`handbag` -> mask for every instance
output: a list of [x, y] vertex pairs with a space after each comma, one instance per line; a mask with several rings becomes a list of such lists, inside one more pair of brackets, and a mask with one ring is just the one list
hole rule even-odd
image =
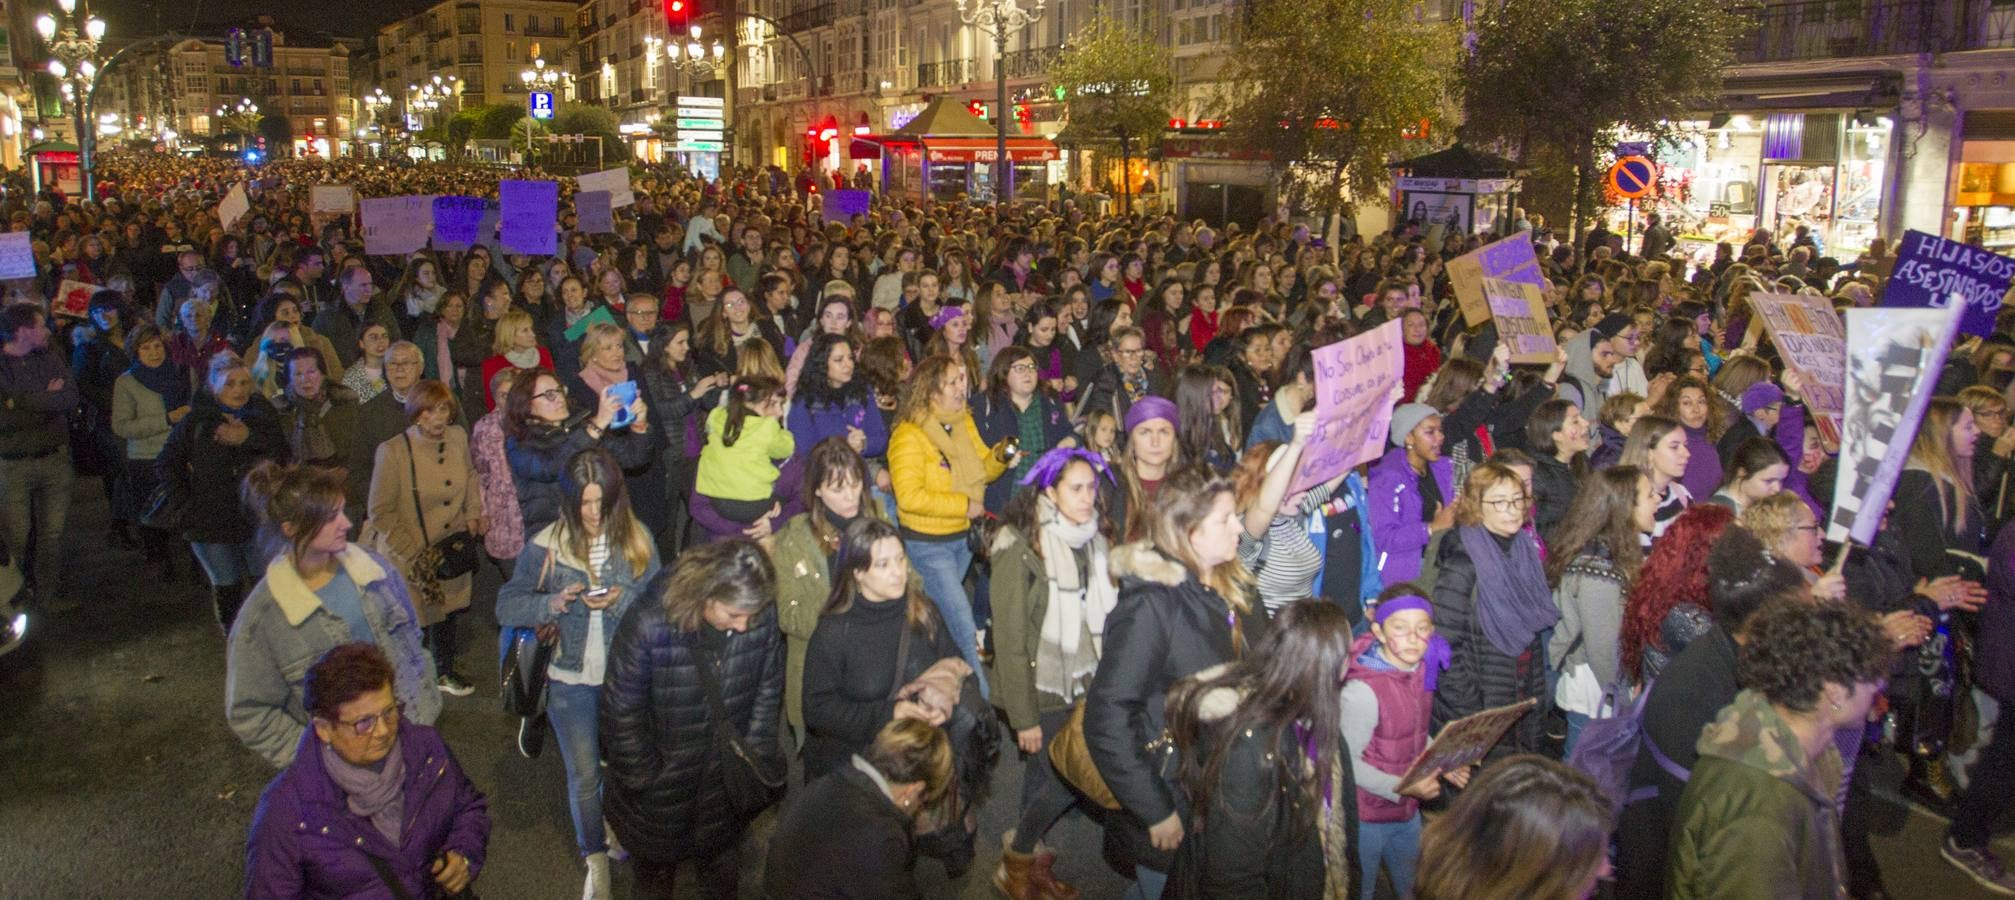
[[187, 497], [174, 491], [165, 480], [156, 485], [142, 506], [139, 518], [140, 524], [148, 528], [162, 531], [177, 532], [181, 530], [187, 511]]
[[[534, 626], [505, 628], [500, 635], [500, 689], [505, 713], [521, 718], [544, 716], [549, 678], [548, 668], [558, 643], [559, 629], [553, 622]], [[553, 555], [549, 553], [538, 577], [534, 590], [542, 592], [554, 562]]]
[[[429, 566], [435, 579], [442, 581], [451, 580], [473, 572], [479, 567], [481, 548], [476, 538], [463, 528], [430, 543], [416, 564]], [[408, 450], [409, 482], [423, 541], [427, 539], [428, 531], [424, 513], [425, 508], [418, 490], [414, 448], [409, 434], [402, 433]]]
[[1104, 808], [1118, 810], [1121, 805], [1099, 772], [1091, 756], [1084, 732], [1084, 718], [1086, 710], [1086, 700], [1082, 698], [1075, 703], [1066, 724], [1052, 737], [1048, 751], [1052, 767], [1064, 781], [1093, 802]]
[[735, 731], [722, 696], [718, 669], [720, 661], [703, 652], [695, 650], [701, 683], [714, 723], [716, 742], [721, 753], [723, 784], [731, 807], [745, 821], [751, 820], [782, 798], [788, 773], [787, 764], [753, 752]]

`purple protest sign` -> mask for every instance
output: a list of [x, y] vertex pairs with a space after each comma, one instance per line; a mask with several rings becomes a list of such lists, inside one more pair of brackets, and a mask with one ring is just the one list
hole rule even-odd
[[481, 198], [458, 196], [439, 196], [433, 200], [433, 220], [435, 244], [437, 249], [466, 249], [478, 240], [478, 229], [484, 213], [485, 203]]
[[531, 255], [551, 255], [557, 253], [558, 183], [554, 181], [528, 181], [506, 180], [499, 184], [501, 243], [507, 252]]
[[1401, 322], [1394, 320], [1363, 334], [1314, 350], [1316, 428], [1301, 456], [1289, 493], [1301, 492], [1328, 481], [1361, 464], [1381, 456], [1386, 446], [1394, 397], [1402, 383], [1404, 363]]
[[1992, 334], [2001, 303], [2015, 275], [2015, 260], [1963, 243], [1910, 229], [1900, 242], [1893, 271], [1886, 283], [1880, 305], [1887, 307], [1943, 308], [1955, 297], [1966, 306], [1959, 329], [1966, 334], [1981, 336]]

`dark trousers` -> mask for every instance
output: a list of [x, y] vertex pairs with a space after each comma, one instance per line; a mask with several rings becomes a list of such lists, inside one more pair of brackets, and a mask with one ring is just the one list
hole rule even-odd
[[2015, 799], [2015, 702], [2002, 701], [2000, 719], [1994, 728], [1991, 740], [1972, 768], [1968, 788], [1958, 800], [1948, 837], [1961, 848], [1982, 849], [1988, 847], [1994, 821]]
[[1039, 721], [1043, 734], [1042, 749], [1025, 761], [1020, 807], [1021, 815], [1011, 849], [1020, 853], [1032, 852], [1045, 833], [1076, 804], [1076, 793], [1054, 770], [1049, 754], [1050, 743], [1066, 724], [1071, 714], [1071, 708], [1040, 713]]
[[454, 663], [458, 650], [458, 626], [463, 615], [467, 609], [447, 613], [441, 622], [423, 628], [423, 640], [433, 656], [438, 674], [447, 675], [454, 671]]
[[[738, 850], [732, 848], [711, 859], [694, 859], [698, 881], [698, 894], [706, 900], [735, 900], [738, 894], [739, 860]], [[633, 896], [639, 900], [670, 900], [674, 897], [675, 877], [678, 863], [659, 863], [634, 855], [631, 861], [634, 867], [635, 885]]]

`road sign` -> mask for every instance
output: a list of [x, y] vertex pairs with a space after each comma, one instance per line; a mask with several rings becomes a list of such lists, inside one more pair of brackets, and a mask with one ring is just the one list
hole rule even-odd
[[1610, 169], [1607, 177], [1608, 185], [1622, 197], [1635, 200], [1650, 194], [1655, 186], [1656, 165], [1644, 156], [1630, 156], [1618, 160]]
[[554, 98], [551, 92], [536, 91], [528, 93], [528, 114], [532, 119], [548, 120], [554, 118]]
[[1619, 142], [1615, 145], [1614, 152], [1619, 159], [1634, 156], [1648, 156], [1650, 152], [1650, 141], [1632, 141], [1630, 142]]
[[676, 151], [709, 152], [718, 153], [723, 151], [724, 143], [720, 141], [696, 141], [680, 140], [672, 147]]

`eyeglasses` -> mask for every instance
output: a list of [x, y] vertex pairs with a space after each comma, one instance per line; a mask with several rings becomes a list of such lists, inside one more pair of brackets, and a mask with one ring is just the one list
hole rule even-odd
[[1008, 371], [1011, 373], [1022, 374], [1033, 373], [1038, 370], [1034, 364], [1027, 362], [1019, 362], [1010, 365]]
[[423, 365], [422, 361], [416, 360], [388, 360], [384, 363], [387, 368], [418, 368]]
[[1114, 356], [1129, 358], [1135, 357], [1145, 352], [1143, 348], [1138, 348], [1126, 349], [1122, 348], [1114, 351]]
[[1530, 496], [1522, 494], [1514, 497], [1497, 499], [1486, 499], [1481, 502], [1486, 508], [1502, 513], [1522, 510], [1529, 504]]
[[352, 721], [337, 721], [332, 724], [348, 727], [358, 736], [367, 736], [373, 734], [381, 722], [390, 725], [395, 725], [403, 715], [404, 702], [396, 702], [393, 706], [379, 713], [364, 716]]
[[542, 400], [550, 402], [559, 402], [565, 398], [565, 394], [560, 389], [548, 389], [548, 390], [533, 394], [531, 399], [538, 400]]
[[1818, 525], [1814, 524], [1801, 524], [1793, 527], [1795, 531], [1805, 532], [1818, 533], [1820, 529]]

